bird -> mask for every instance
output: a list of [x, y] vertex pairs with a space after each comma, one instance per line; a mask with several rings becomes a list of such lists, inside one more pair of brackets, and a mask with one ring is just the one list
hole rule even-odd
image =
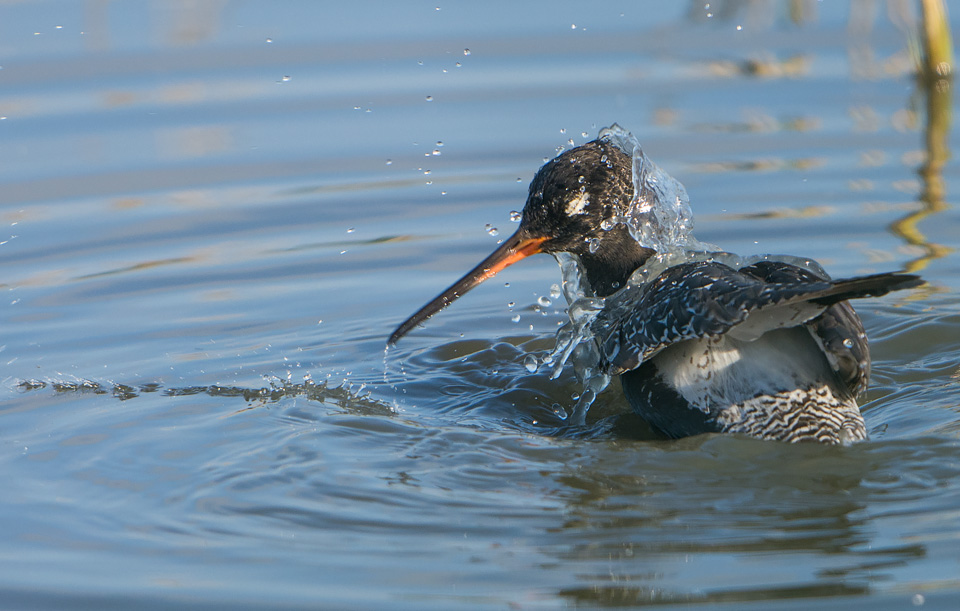
[[[539, 253], [576, 257], [584, 296], [602, 299], [602, 307], [589, 326], [599, 357], [598, 368], [607, 375], [618, 376], [628, 405], [655, 430], [669, 439], [708, 433], [728, 433], [768, 440], [848, 445], [869, 438], [856, 398], [867, 388], [871, 361], [863, 323], [848, 301], [914, 287], [924, 283], [917, 275], [892, 272], [832, 280], [813, 262], [765, 257], [743, 259], [708, 250], [696, 256], [665, 257], [663, 244], [638, 240], [623, 212], [636, 200], [635, 153], [604, 131], [599, 138], [563, 152], [543, 165], [532, 179], [518, 230], [472, 270], [398, 326], [387, 341], [388, 347], [470, 290], [520, 260]], [[630, 280], [646, 264], [646, 280]]]

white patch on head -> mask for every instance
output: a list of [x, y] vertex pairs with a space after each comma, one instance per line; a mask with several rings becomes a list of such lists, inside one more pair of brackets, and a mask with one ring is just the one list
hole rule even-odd
[[584, 192], [578, 194], [576, 197], [568, 201], [565, 208], [565, 215], [570, 216], [581, 215], [585, 213], [585, 209], [589, 203], [588, 193]]

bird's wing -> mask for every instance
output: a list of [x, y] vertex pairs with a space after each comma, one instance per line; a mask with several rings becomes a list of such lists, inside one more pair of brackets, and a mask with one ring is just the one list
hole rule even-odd
[[[667, 346], [690, 339], [727, 334], [742, 340], [754, 339], [773, 329], [801, 325], [814, 319], [835, 304], [853, 298], [877, 295], [919, 284], [920, 278], [903, 274], [882, 274], [835, 281], [819, 277], [804, 269], [784, 263], [765, 261], [737, 270], [713, 260], [681, 264], [667, 269], [652, 281], [639, 286], [630, 286], [610, 298], [593, 326], [608, 373], [618, 374], [635, 368]], [[827, 355], [836, 338], [843, 344], [846, 328], [857, 315], [840, 308], [822, 327], [822, 336], [814, 333]], [[846, 364], [839, 366], [847, 377], [858, 379], [860, 375]], [[860, 346], [854, 341], [860, 357], [866, 354], [865, 342]], [[857, 318], [854, 327], [859, 333], [862, 329]]]

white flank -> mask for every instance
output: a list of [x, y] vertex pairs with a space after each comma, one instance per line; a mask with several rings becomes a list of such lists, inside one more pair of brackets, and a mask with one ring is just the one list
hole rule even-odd
[[654, 358], [657, 367], [666, 382], [674, 387], [693, 406], [707, 413], [746, 401], [760, 394], [774, 394], [785, 390], [809, 387], [833, 378], [820, 348], [803, 327], [772, 330], [755, 341], [742, 341], [727, 335], [683, 342], [668, 347]]

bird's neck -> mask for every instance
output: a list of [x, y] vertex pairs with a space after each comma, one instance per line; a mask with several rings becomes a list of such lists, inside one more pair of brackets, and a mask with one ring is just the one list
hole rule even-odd
[[599, 297], [606, 297], [614, 293], [624, 286], [634, 271], [643, 265], [654, 252], [652, 249], [643, 247], [635, 241], [624, 225], [618, 225], [610, 230], [599, 242], [598, 248], [592, 253], [588, 251], [579, 254], [580, 262], [592, 290]]

